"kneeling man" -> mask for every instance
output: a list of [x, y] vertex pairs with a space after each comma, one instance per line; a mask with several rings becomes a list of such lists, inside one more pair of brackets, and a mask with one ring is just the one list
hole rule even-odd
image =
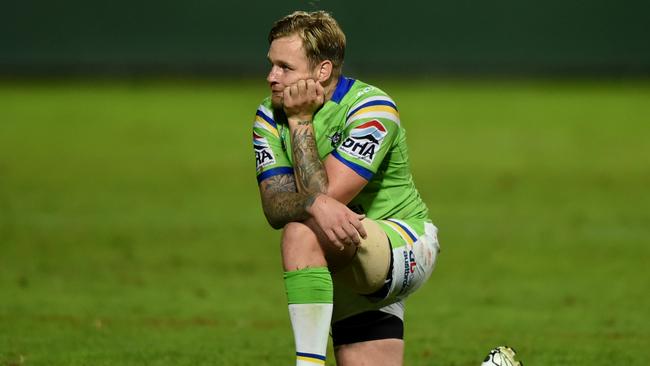
[[276, 22], [270, 32], [268, 59], [271, 67], [267, 78], [272, 94], [258, 107], [253, 128], [253, 138], [259, 187], [263, 209], [269, 223], [276, 229], [283, 229], [282, 250], [285, 283], [296, 347], [297, 365], [324, 364], [330, 326], [338, 365], [402, 365], [404, 300], [427, 280], [433, 269], [439, 249], [436, 228], [428, 218], [428, 211], [414, 185], [409, 166], [405, 132], [395, 103], [382, 89], [342, 75], [345, 36], [335, 20], [326, 12], [295, 12]]

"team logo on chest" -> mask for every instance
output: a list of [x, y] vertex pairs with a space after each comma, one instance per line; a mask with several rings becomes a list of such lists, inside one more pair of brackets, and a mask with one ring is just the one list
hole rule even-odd
[[275, 163], [275, 160], [273, 152], [269, 145], [267, 140], [263, 137], [253, 132], [253, 143], [255, 152], [256, 162], [256, 166], [257, 172], [267, 166]]
[[339, 148], [351, 156], [362, 160], [369, 164], [371, 164], [383, 140], [387, 133], [386, 129], [382, 123], [376, 120], [372, 120], [356, 127], [351, 131], [349, 136], [345, 140]]

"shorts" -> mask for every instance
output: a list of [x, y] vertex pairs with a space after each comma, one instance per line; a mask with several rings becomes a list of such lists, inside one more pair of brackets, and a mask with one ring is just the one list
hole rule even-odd
[[404, 300], [425, 283], [433, 271], [440, 248], [437, 237], [438, 230], [431, 222], [422, 220], [404, 220], [388, 219], [377, 221], [389, 238], [392, 250], [392, 263], [386, 286], [380, 297], [369, 295], [365, 296], [353, 292], [342, 286], [334, 286], [334, 307], [332, 321], [333, 323], [363, 312], [377, 310], [393, 315], [404, 320]]

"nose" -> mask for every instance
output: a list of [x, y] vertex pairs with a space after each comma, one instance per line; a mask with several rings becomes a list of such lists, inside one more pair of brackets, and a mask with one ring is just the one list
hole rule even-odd
[[266, 79], [269, 84], [273, 84], [278, 82], [278, 72], [279, 68], [276, 66], [272, 66], [271, 69], [268, 74]]

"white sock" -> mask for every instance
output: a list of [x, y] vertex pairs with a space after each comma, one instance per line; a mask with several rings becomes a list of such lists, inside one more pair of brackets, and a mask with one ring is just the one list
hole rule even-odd
[[295, 366], [305, 366], [324, 365], [326, 355], [333, 304], [321, 303], [313, 304], [289, 304], [289, 312], [294, 334], [297, 360]]

